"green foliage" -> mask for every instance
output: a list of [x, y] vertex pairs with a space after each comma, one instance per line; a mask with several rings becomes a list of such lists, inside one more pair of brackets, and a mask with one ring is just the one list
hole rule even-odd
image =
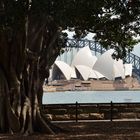
[[7, 30], [14, 30], [18, 28], [20, 30], [25, 24], [27, 17], [35, 16], [39, 20], [43, 18], [44, 22], [51, 20], [59, 27], [63, 29], [70, 27], [74, 28], [76, 32], [76, 37], [80, 38], [85, 35], [86, 35], [87, 31], [91, 32], [96, 33], [94, 39], [98, 41], [106, 48], [110, 47], [115, 48], [117, 52], [115, 57], [124, 57], [127, 51], [131, 51], [133, 47], [138, 41], [134, 37], [140, 34], [140, 1], [138, 0], [98, 0], [31, 0], [1, 0], [0, 5], [0, 30], [6, 29]]

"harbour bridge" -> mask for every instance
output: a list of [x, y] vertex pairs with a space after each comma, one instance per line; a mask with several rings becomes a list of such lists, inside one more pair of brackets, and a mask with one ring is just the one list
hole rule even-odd
[[[95, 55], [104, 53], [106, 50], [106, 49], [102, 47], [99, 43], [91, 40], [84, 40], [80, 39], [82, 40], [72, 39], [68, 39], [67, 44], [67, 45], [66, 49], [73, 48], [81, 48], [85, 46], [89, 46], [89, 47], [95, 54]], [[140, 82], [140, 57], [139, 57], [136, 55], [132, 53], [128, 53], [124, 61], [126, 63], [131, 63], [133, 67], [133, 74], [135, 74], [139, 80]]]

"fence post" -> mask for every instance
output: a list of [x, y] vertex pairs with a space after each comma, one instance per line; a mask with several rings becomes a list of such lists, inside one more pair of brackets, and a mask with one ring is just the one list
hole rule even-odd
[[110, 105], [110, 121], [112, 121], [113, 117], [113, 102], [111, 100]]
[[76, 100], [76, 115], [75, 113], [76, 117], [76, 122], [78, 122], [78, 102]]

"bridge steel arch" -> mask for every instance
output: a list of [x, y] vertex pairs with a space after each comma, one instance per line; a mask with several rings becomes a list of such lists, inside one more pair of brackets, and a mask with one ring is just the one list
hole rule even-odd
[[[106, 49], [102, 47], [99, 43], [99, 42], [94, 41], [90, 40], [85, 40], [79, 39], [81, 40], [73, 39], [68, 39], [67, 42], [67, 47], [70, 48], [68, 47], [75, 48], [73, 47], [78, 48], [76, 47], [81, 48], [85, 46], [89, 46], [90, 49], [95, 52], [95, 54], [96, 56], [96, 53], [100, 53], [101, 54], [105, 52], [106, 50]], [[133, 67], [133, 73], [136, 74], [140, 79], [140, 57], [139, 57], [136, 55], [132, 53], [128, 53], [125, 59], [124, 60], [125, 63], [131, 63]]]

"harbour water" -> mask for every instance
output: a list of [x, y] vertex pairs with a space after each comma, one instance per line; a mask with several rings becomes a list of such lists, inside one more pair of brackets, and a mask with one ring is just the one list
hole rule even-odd
[[62, 104], [77, 103], [75, 102], [82, 103], [110, 103], [111, 101], [115, 103], [125, 103], [130, 102], [134, 103], [136, 102], [140, 102], [140, 91], [68, 91], [64, 92], [53, 92], [49, 93], [44, 92], [42, 101], [44, 105], [45, 104]]

